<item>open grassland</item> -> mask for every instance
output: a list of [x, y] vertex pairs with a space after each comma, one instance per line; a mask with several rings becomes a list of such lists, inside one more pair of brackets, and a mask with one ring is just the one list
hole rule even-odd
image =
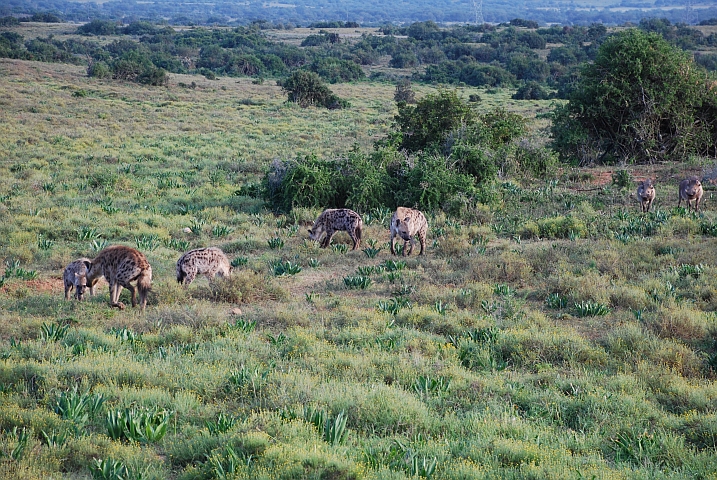
[[[390, 210], [365, 211], [362, 250], [350, 251], [348, 236], [339, 232], [332, 248], [320, 249], [305, 233], [319, 211], [297, 210], [284, 217], [268, 213], [252, 192], [271, 160], [315, 153], [320, 157], [341, 155], [357, 144], [363, 150], [388, 132], [395, 111], [393, 85], [364, 82], [331, 87], [354, 106], [340, 111], [296, 108], [270, 81], [260, 85], [241, 79], [171, 76], [169, 89], [88, 80], [82, 67], [6, 60], [0, 61], [0, 259], [5, 264], [0, 297], [0, 478], [285, 478], [357, 479], [590, 478], [714, 478], [717, 467], [717, 268], [717, 217], [712, 189], [699, 215], [677, 207], [677, 181], [689, 174], [712, 173], [708, 160], [628, 169], [565, 170], [549, 182], [505, 177], [496, 184], [493, 203], [466, 212], [460, 219], [430, 211], [427, 256], [391, 257], [388, 248]], [[154, 287], [145, 313], [109, 309], [106, 283], [87, 302], [64, 301], [61, 272], [70, 261], [118, 242], [144, 251], [154, 269]], [[186, 289], [174, 281], [175, 262], [186, 249], [210, 245], [222, 247], [236, 267], [232, 278], [211, 283], [200, 277]], [[480, 110], [499, 104], [532, 118], [548, 103], [509, 101], [510, 92], [464, 91], [481, 95]], [[653, 213], [639, 214], [632, 178], [657, 177], [658, 195]], [[540, 136], [540, 119], [531, 132]]]

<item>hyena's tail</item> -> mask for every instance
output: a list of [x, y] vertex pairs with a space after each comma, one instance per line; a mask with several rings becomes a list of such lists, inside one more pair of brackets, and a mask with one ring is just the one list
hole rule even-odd
[[152, 272], [151, 266], [148, 266], [146, 269], [142, 270], [137, 280], [137, 288], [139, 293], [140, 301], [140, 305], [143, 311], [146, 305], [148, 292], [151, 290]]
[[363, 224], [360, 220], [356, 227], [355, 232], [356, 236], [360, 241], [362, 238], [362, 230]]
[[177, 282], [181, 284], [183, 283], [186, 276], [186, 274], [183, 270], [181, 263], [182, 262], [178, 262], [176, 268], [176, 276]]

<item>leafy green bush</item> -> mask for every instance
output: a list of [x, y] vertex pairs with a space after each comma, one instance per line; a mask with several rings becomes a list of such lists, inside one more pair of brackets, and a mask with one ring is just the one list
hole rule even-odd
[[323, 82], [317, 73], [311, 71], [299, 70], [281, 82], [282, 90], [287, 93], [289, 101], [296, 103], [302, 107], [315, 106], [321, 106], [331, 109], [349, 108], [348, 102], [333, 94]]
[[527, 82], [520, 86], [516, 92], [512, 97], [513, 99], [526, 100], [541, 100], [550, 98], [550, 94], [541, 84], [533, 80]]
[[617, 159], [634, 158], [638, 161], [647, 162], [659, 155], [685, 159], [691, 153], [702, 153], [712, 148], [717, 126], [713, 121], [701, 122], [695, 120], [706, 112], [703, 104], [714, 96], [706, 93], [706, 72], [694, 67], [694, 63], [688, 54], [671, 45], [657, 34], [630, 29], [609, 37], [599, 48], [595, 61], [584, 65], [577, 85], [567, 105], [556, 109], [557, 122], [553, 122], [551, 132], [556, 141], [553, 146], [560, 151], [563, 157], [570, 157], [576, 148], [591, 149], [597, 144], [603, 156], [609, 155]]
[[468, 105], [460, 99], [455, 91], [440, 91], [434, 95], [429, 95], [418, 101], [416, 105], [399, 104], [396, 119], [396, 123], [400, 136], [399, 148], [405, 149], [412, 153], [432, 147], [444, 142], [449, 133], [463, 126], [468, 126], [475, 122], [476, 117]]
[[106, 63], [101, 61], [91, 62], [87, 70], [87, 76], [102, 79], [111, 77], [112, 73], [109, 67]]
[[310, 64], [308, 68], [319, 75], [323, 79], [330, 83], [347, 82], [358, 80], [366, 76], [359, 65], [352, 61], [339, 59], [331, 57], [324, 57], [316, 60]]

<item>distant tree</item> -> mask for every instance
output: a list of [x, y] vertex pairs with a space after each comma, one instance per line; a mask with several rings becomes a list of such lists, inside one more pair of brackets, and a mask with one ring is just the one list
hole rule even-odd
[[329, 43], [329, 39], [328, 35], [322, 34], [311, 34], [304, 38], [300, 45], [300, 46], [304, 47], [311, 46], [317, 46], [324, 45]]
[[330, 83], [347, 82], [358, 80], [365, 77], [365, 74], [359, 65], [351, 61], [339, 59], [331, 57], [324, 57], [316, 60], [309, 65], [309, 69], [317, 73], [321, 77]]
[[418, 59], [415, 53], [410, 51], [399, 51], [393, 55], [389, 62], [389, 66], [393, 68], [410, 68], [414, 67], [418, 65]]
[[137, 50], [127, 52], [113, 62], [110, 67], [114, 79], [129, 81], [156, 86], [166, 85], [168, 81], [166, 73], [163, 69], [156, 67], [145, 54]]
[[512, 97], [513, 99], [530, 100], [539, 100], [548, 99], [550, 96], [549, 92], [540, 84], [534, 81], [529, 81], [519, 87], [517, 91]]
[[[696, 120], [704, 101], [710, 97], [706, 89], [707, 79], [704, 70], [698, 69], [688, 54], [670, 45], [656, 33], [646, 33], [634, 28], [609, 37], [600, 47], [595, 62], [582, 67], [581, 75], [567, 105], [556, 109], [551, 129], [554, 140], [553, 144], [564, 159], [587, 151], [601, 152], [600, 158], [631, 159], [638, 161], [649, 161], [659, 156], [681, 159], [692, 153], [705, 153], [711, 148], [714, 135], [709, 123]], [[572, 158], [583, 163], [585, 158]]]
[[129, 35], [152, 35], [157, 34], [160, 29], [156, 26], [146, 21], [136, 21], [138, 22], [133, 22], [123, 29], [122, 30], [124, 34]]
[[63, 20], [56, 14], [48, 12], [42, 13], [35, 13], [30, 17], [30, 21], [34, 22], [49, 23], [62, 23]]
[[399, 148], [403, 148], [411, 152], [422, 150], [437, 145], [444, 141], [449, 133], [463, 126], [473, 123], [475, 119], [475, 115], [468, 105], [461, 100], [454, 91], [441, 91], [437, 94], [428, 96], [418, 101], [416, 105], [398, 104], [398, 112], [395, 121], [400, 134]]
[[512, 26], [522, 27], [529, 28], [537, 29], [539, 26], [538, 22], [531, 20], [527, 20], [519, 18], [515, 18], [508, 23]]
[[442, 36], [441, 31], [436, 22], [428, 21], [426, 22], [418, 22], [414, 23], [408, 27], [407, 34], [410, 38], [421, 40], [440, 39]]
[[113, 35], [118, 33], [117, 23], [113, 21], [95, 19], [90, 22], [80, 26], [77, 30], [77, 33], [83, 35]]
[[298, 70], [280, 84], [282, 88], [287, 94], [289, 101], [296, 103], [303, 107], [314, 106], [322, 106], [331, 109], [342, 108], [346, 108], [350, 105], [344, 100], [335, 95], [322, 81], [318, 74], [314, 72], [303, 70]]
[[506, 62], [506, 69], [513, 74], [520, 80], [544, 82], [547, 78], [550, 70], [548, 64], [539, 57], [531, 55], [527, 55], [520, 53], [510, 55]]
[[702, 66], [709, 71], [717, 71], [717, 54], [713, 53], [703, 53], [697, 52], [694, 56], [696, 63]]
[[17, 17], [10, 16], [6, 16], [4, 17], [0, 17], [0, 27], [7, 27], [16, 26], [20, 24], [20, 22]]
[[410, 79], [405, 78], [398, 81], [396, 85], [394, 96], [394, 101], [397, 103], [412, 104], [416, 104], [415, 93], [413, 90]]

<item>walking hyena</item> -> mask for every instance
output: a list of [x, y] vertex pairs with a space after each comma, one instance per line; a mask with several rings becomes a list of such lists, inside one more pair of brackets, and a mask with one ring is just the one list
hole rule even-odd
[[221, 249], [214, 247], [207, 247], [190, 250], [182, 255], [177, 262], [176, 268], [177, 280], [180, 284], [190, 284], [198, 274], [204, 275], [210, 280], [217, 274], [223, 277], [229, 277], [231, 266], [229, 260]]
[[643, 213], [648, 212], [655, 198], [656, 194], [653, 181], [648, 178], [639, 184], [637, 191], [637, 197], [641, 204], [642, 211]]
[[[122, 288], [127, 288], [131, 293], [132, 307], [137, 306], [136, 290], [139, 290], [140, 303], [141, 310], [145, 309], [148, 293], [151, 288], [152, 269], [144, 254], [133, 248], [119, 245], [104, 248], [91, 262], [87, 275], [87, 283], [92, 289], [102, 275], [109, 283], [110, 305], [124, 310], [124, 304], [119, 299]], [[136, 288], [129, 283], [136, 280]]]
[[[424, 215], [421, 211], [404, 207], [398, 207], [391, 219], [390, 229], [391, 235], [391, 243], [390, 248], [392, 254], [396, 255], [395, 246], [395, 239], [396, 235], [400, 236], [404, 241], [403, 250], [403, 256], [410, 255], [413, 249], [415, 243], [413, 237], [418, 236], [420, 244], [420, 250], [419, 255], [423, 255], [425, 250], [426, 236], [428, 228], [427, 221]], [[410, 247], [407, 252], [406, 248], [410, 241]]]
[[[63, 272], [63, 277], [65, 292], [65, 297], [68, 301], [70, 298], [70, 292], [74, 287], [76, 300], [82, 300], [87, 286], [87, 273], [91, 264], [89, 259], [85, 258], [80, 258], [70, 263]], [[90, 287], [90, 295], [94, 295], [94, 287]]]
[[322, 248], [328, 247], [334, 234], [338, 231], [344, 230], [348, 233], [354, 243], [353, 250], [356, 250], [360, 244], [363, 224], [360, 215], [349, 209], [328, 209], [323, 211], [315, 221], [312, 228], [308, 230], [310, 239], [315, 241], [319, 240], [325, 231], [326, 236], [321, 243]]
[[692, 176], [679, 183], [679, 194], [678, 207], [679, 207], [683, 198], [686, 202], [688, 211], [690, 209], [692, 200], [694, 200], [694, 210], [698, 211], [699, 204], [703, 194], [703, 189], [700, 181], [697, 176]]

